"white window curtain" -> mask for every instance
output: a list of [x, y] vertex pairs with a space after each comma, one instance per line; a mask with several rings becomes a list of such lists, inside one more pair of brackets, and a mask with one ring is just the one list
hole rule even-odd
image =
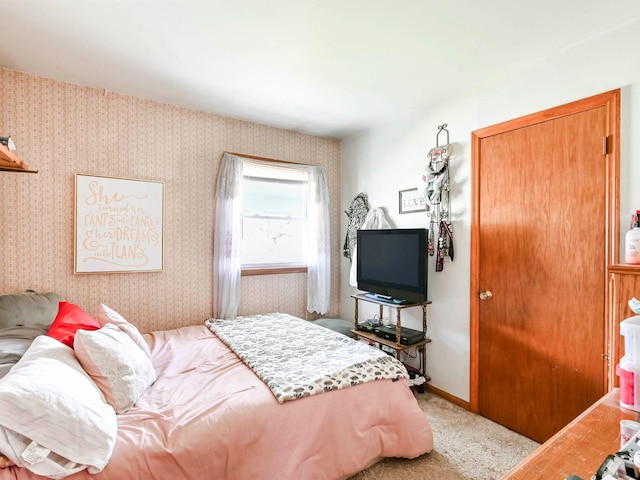
[[222, 160], [217, 185], [214, 242], [214, 266], [213, 270], [214, 298], [214, 318], [232, 318], [236, 316], [240, 300], [241, 262], [240, 253], [242, 218], [242, 185], [243, 163], [239, 157], [225, 153]]
[[330, 307], [330, 239], [329, 206], [329, 193], [323, 169], [322, 167], [310, 167], [309, 174], [308, 221], [308, 226], [307, 230], [309, 237], [307, 257], [308, 266], [307, 310], [312, 313], [326, 314]]

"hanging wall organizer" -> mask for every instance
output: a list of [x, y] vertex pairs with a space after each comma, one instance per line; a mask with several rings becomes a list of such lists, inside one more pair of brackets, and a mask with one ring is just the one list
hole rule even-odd
[[[430, 150], [427, 156], [427, 164], [421, 179], [421, 189], [428, 208], [428, 215], [430, 220], [428, 246], [430, 256], [436, 255], [436, 271], [443, 271], [445, 257], [454, 258], [453, 241], [453, 234], [451, 225], [450, 204], [449, 193], [450, 189], [449, 166], [450, 151], [449, 134], [447, 124], [439, 125], [436, 137], [436, 146]], [[446, 144], [440, 145], [439, 136], [444, 131], [446, 135]]]

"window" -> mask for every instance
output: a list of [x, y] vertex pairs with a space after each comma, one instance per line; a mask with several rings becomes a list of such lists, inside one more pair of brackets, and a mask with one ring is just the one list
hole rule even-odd
[[275, 270], [306, 271], [305, 235], [307, 216], [307, 194], [309, 177], [307, 167], [298, 167], [252, 160], [245, 160], [243, 164], [243, 205], [241, 259], [243, 274], [270, 273]]

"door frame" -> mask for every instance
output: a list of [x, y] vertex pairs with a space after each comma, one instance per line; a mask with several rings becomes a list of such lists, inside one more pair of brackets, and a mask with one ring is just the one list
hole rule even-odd
[[[607, 110], [607, 135], [602, 147], [606, 150], [606, 230], [605, 251], [603, 256], [605, 277], [603, 285], [608, 285], [608, 266], [617, 263], [619, 256], [620, 223], [619, 218], [619, 184], [620, 168], [619, 161], [620, 141], [619, 137], [620, 127], [620, 88], [611, 91], [473, 131], [471, 135], [472, 152], [471, 165], [472, 184], [471, 199], [472, 206], [471, 225], [470, 305], [470, 411], [477, 413], [479, 409], [479, 311], [480, 307], [478, 295], [482, 288], [479, 284], [480, 267], [479, 262], [479, 231], [480, 211], [479, 192], [481, 169], [481, 140], [484, 138], [599, 107], [605, 106]], [[613, 325], [607, 308], [605, 308], [604, 350], [607, 362], [603, 362], [603, 373], [605, 389], [610, 390], [615, 373], [611, 355], [613, 348]], [[608, 305], [608, 291], [605, 291], [605, 306]]]

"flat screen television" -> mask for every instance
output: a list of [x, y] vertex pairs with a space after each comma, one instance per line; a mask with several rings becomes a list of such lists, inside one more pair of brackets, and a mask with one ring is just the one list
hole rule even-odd
[[379, 230], [358, 230], [357, 235], [357, 252], [356, 261], [357, 283], [358, 289], [377, 295], [381, 300], [399, 303], [422, 303], [427, 301], [428, 258], [427, 251], [427, 229], [381, 229]]

